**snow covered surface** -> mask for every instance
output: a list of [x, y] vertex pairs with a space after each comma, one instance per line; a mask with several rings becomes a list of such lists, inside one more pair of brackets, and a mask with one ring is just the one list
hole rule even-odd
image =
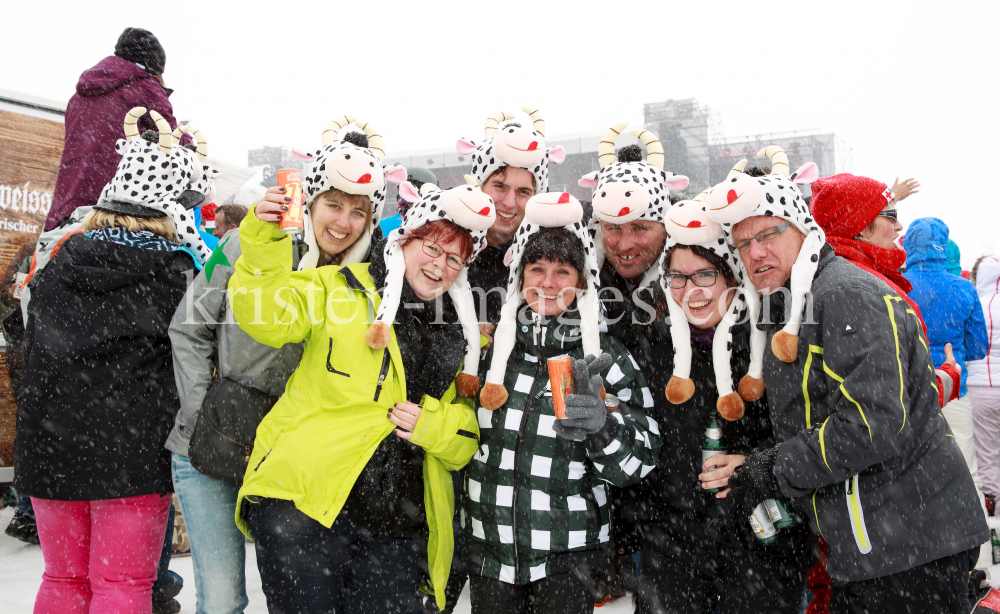
[[[0, 595], [2, 599], [4, 614], [31, 614], [36, 593], [41, 581], [44, 565], [40, 547], [29, 545], [5, 535], [2, 531], [7, 527], [13, 514], [13, 508], [0, 509]], [[267, 614], [266, 601], [261, 589], [261, 581], [257, 570], [254, 546], [247, 543], [247, 576], [249, 603], [246, 614]], [[181, 614], [194, 614], [196, 598], [191, 557], [173, 558], [169, 568], [185, 579], [185, 586], [177, 598], [182, 606]], [[633, 611], [631, 597], [625, 597], [595, 610], [599, 614], [627, 614]], [[467, 614], [471, 612], [468, 587], [465, 588], [456, 610], [456, 614]]]

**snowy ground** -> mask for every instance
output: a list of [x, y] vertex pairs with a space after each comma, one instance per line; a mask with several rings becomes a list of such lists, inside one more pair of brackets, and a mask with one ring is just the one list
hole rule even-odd
[[[0, 593], [4, 614], [31, 614], [36, 593], [41, 581], [44, 566], [40, 547], [28, 545], [2, 534], [13, 514], [13, 508], [0, 509]], [[265, 614], [267, 610], [252, 544], [247, 544], [247, 575], [249, 606], [245, 612], [249, 614]], [[194, 614], [196, 601], [191, 558], [174, 558], [169, 568], [185, 578], [185, 586], [177, 599], [182, 604], [182, 614]], [[596, 610], [600, 614], [625, 614], [633, 611], [630, 597], [625, 597]], [[456, 614], [467, 614], [471, 611], [467, 587], [456, 609]]]

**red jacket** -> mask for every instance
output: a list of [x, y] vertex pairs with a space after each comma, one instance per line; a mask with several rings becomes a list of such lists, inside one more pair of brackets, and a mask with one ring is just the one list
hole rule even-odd
[[[124, 138], [123, 125], [124, 119], [129, 110], [138, 105], [156, 111], [166, 119], [172, 129], [177, 128], [168, 97], [170, 93], [153, 76], [134, 64], [116, 56], [109, 56], [81, 75], [76, 88], [76, 93], [68, 103], [65, 119], [66, 132], [63, 151], [52, 204], [46, 220], [45, 231], [53, 228], [80, 206], [95, 205], [103, 188], [114, 175], [121, 157], [114, 150], [118, 139]], [[140, 119], [139, 132], [157, 129], [147, 114]]]

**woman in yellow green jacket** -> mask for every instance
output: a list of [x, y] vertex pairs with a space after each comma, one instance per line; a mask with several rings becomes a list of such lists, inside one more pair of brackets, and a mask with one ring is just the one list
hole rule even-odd
[[[279, 194], [270, 194], [246, 217], [239, 230], [243, 251], [229, 285], [235, 319], [256, 341], [273, 346], [304, 341], [304, 354], [282, 397], [260, 425], [237, 505], [236, 522], [256, 543], [258, 565], [271, 612], [423, 612], [417, 593], [421, 567], [426, 569], [438, 606], [442, 608], [453, 548], [454, 496], [450, 472], [465, 466], [478, 446], [478, 423], [473, 409], [456, 395], [456, 375], [463, 371], [459, 386], [472, 396], [478, 392], [478, 380], [467, 376], [478, 369], [479, 338], [464, 268], [485, 244], [485, 232], [494, 220], [493, 201], [480, 191], [466, 186], [419, 195], [405, 182], [400, 191], [417, 202], [384, 245], [373, 246], [371, 263], [291, 272], [292, 242], [276, 225], [286, 207]], [[360, 156], [347, 145], [321, 155], [357, 161]], [[426, 567], [419, 559], [426, 548]]]

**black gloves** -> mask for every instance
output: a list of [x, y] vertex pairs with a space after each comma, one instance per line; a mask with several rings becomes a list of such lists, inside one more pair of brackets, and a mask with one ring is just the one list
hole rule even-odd
[[739, 510], [741, 500], [745, 505], [741, 511], [750, 510], [745, 515], [749, 515], [755, 507], [765, 500], [782, 496], [773, 471], [780, 445], [747, 456], [743, 464], [736, 468], [734, 475], [729, 478], [728, 485], [730, 489], [729, 497], [735, 497], [734, 502]]
[[577, 393], [566, 397], [566, 418], [555, 420], [554, 429], [559, 436], [576, 441], [583, 441], [586, 437], [599, 431], [609, 418], [606, 406], [600, 395], [603, 380], [600, 373], [611, 365], [612, 359], [608, 353], [602, 352], [598, 358], [588, 354], [584, 360], [573, 360], [573, 379]]

